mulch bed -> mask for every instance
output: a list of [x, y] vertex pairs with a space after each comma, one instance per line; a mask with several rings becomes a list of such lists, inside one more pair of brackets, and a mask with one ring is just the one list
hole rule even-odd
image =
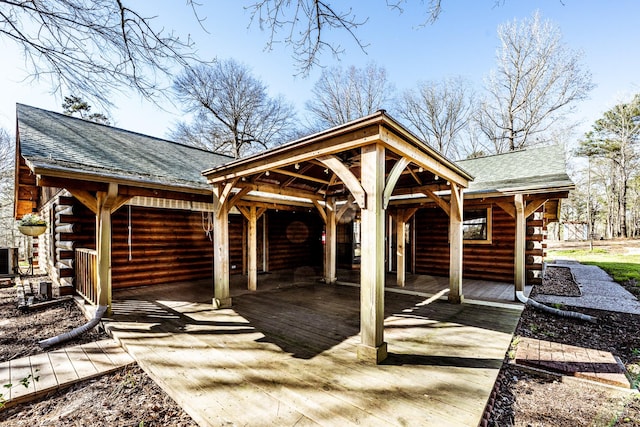
[[[496, 383], [495, 401], [491, 409], [488, 426], [547, 426], [562, 427], [585, 426], [613, 426], [640, 427], [640, 402], [638, 396], [587, 382], [563, 382], [552, 376], [537, 375], [508, 363], [507, 357]], [[567, 319], [536, 310], [527, 305], [523, 312], [514, 337], [527, 337], [608, 351], [620, 358], [628, 370], [640, 369], [640, 316], [636, 315], [572, 307], [563, 308], [598, 317], [598, 323], [594, 324], [574, 319]], [[547, 274], [543, 281], [544, 286], [534, 286], [534, 295], [542, 293], [541, 289], [555, 296], [570, 289], [573, 278], [560, 268], [547, 268]]]

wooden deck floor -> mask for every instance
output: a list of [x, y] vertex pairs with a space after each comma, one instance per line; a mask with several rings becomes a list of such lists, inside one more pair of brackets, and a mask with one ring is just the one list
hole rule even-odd
[[314, 284], [278, 288], [236, 296], [231, 309], [211, 310], [210, 295], [202, 295], [202, 287], [181, 285], [119, 291], [114, 294], [114, 313], [106, 326], [147, 372], [201, 425], [296, 426], [318, 425], [461, 426], [478, 425], [520, 314], [518, 310], [470, 304], [454, 305], [420, 296], [387, 292], [385, 296], [385, 339], [390, 355], [384, 365], [372, 366], [356, 360], [356, 347], [359, 342], [359, 291], [357, 287]]
[[[52, 351], [12, 360], [0, 363], [0, 384], [12, 384], [13, 386], [2, 390], [5, 407], [9, 407], [19, 403], [35, 399], [52, 391], [67, 387], [81, 381], [108, 373], [135, 362], [114, 340], [103, 340], [85, 344], [57, 349]], [[24, 379], [28, 379], [25, 383], [20, 383]]]

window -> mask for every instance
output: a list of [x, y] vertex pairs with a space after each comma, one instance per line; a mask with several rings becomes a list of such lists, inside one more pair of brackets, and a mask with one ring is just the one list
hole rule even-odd
[[477, 208], [464, 211], [463, 226], [463, 238], [465, 243], [486, 244], [491, 244], [491, 208]]

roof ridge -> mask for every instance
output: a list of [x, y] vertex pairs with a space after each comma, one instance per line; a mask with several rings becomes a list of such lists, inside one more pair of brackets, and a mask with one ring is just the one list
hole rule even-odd
[[543, 144], [534, 146], [524, 147], [517, 150], [503, 152], [499, 153], [495, 153], [471, 158], [456, 160], [455, 163], [459, 162], [470, 161], [478, 159], [482, 159], [501, 156], [530, 151], [547, 148], [556, 146], [559, 147], [562, 145], [558, 143], [550, 143], [548, 144]]

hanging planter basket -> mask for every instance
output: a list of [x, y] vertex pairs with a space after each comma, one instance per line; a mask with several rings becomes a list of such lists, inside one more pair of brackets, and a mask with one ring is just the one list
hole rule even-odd
[[18, 228], [20, 232], [24, 235], [36, 237], [39, 236], [45, 232], [47, 227], [46, 225], [19, 225]]

